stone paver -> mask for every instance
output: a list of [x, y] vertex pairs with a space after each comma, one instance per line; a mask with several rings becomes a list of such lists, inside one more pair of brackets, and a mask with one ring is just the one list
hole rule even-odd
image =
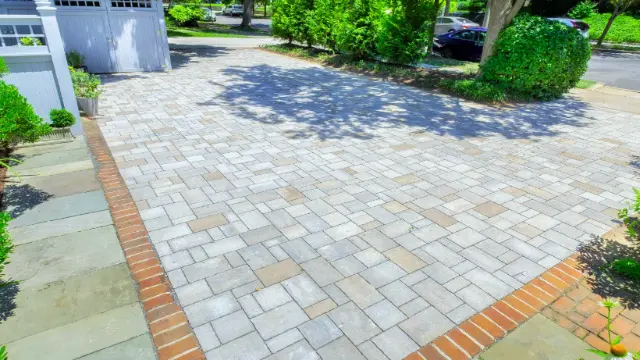
[[[185, 307], [191, 323], [206, 340], [207, 359], [286, 357], [294, 354], [311, 358], [400, 358], [432, 340], [551, 267], [585, 241], [610, 229], [616, 210], [632, 195], [631, 187], [640, 185], [629, 163], [640, 148], [636, 115], [597, 107], [568, 99], [505, 110], [465, 103], [452, 98], [324, 68], [305, 62], [252, 49], [219, 49], [214, 52], [186, 48], [174, 53], [174, 71], [107, 77], [98, 122], [135, 200], [177, 293], [191, 303]], [[212, 323], [243, 311], [255, 330], [246, 327], [236, 339], [223, 339]], [[329, 320], [344, 336], [326, 328]], [[41, 234], [35, 232], [24, 238], [37, 239]]]

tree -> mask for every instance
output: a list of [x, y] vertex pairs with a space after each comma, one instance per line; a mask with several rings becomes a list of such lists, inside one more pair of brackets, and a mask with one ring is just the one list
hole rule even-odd
[[243, 17], [242, 22], [240, 26], [242, 28], [246, 28], [251, 27], [254, 7], [254, 0], [244, 0], [243, 5]]
[[640, 0], [610, 0], [610, 1], [614, 8], [612, 13], [599, 39], [598, 38], [597, 46], [601, 46], [601, 45], [604, 40], [614, 21], [619, 14], [624, 12], [632, 5], [640, 2]]
[[444, 16], [448, 16], [450, 14], [451, 0], [446, 0], [444, 11]]
[[489, 0], [487, 4], [487, 14], [488, 20], [487, 33], [481, 59], [481, 64], [484, 64], [493, 53], [494, 46], [500, 32], [510, 24], [521, 9], [526, 1], [524, 0]]

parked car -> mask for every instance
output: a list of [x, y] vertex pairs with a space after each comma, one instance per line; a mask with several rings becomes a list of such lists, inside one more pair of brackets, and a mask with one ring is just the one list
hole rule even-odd
[[570, 27], [574, 28], [580, 32], [582, 36], [588, 39], [589, 37], [590, 26], [585, 22], [584, 21], [566, 18], [548, 18], [549, 20], [558, 21]]
[[216, 15], [214, 11], [211, 8], [205, 7], [203, 8], [202, 8], [205, 12], [205, 16], [204, 20], [206, 21], [210, 21], [215, 22], [216, 20]]
[[244, 12], [243, 7], [243, 5], [239, 5], [235, 4], [237, 5], [230, 5], [224, 8], [222, 12], [223, 15], [234, 16], [239, 15], [237, 16], [242, 16]]
[[479, 27], [480, 25], [469, 20], [461, 17], [447, 17], [443, 16], [436, 19], [435, 30], [435, 34], [441, 34], [470, 28]]
[[475, 28], [466, 29], [449, 33], [441, 34], [434, 39], [434, 51], [440, 54], [444, 57], [465, 60], [479, 61], [481, 57], [484, 44], [486, 37], [487, 28], [481, 27], [473, 27]]

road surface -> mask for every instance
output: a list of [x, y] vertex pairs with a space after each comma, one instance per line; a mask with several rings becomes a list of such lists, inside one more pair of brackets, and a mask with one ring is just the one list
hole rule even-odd
[[[240, 25], [243, 17], [238, 16], [232, 17], [219, 14], [216, 17], [216, 23], [220, 24], [229, 25]], [[252, 25], [257, 28], [262, 29], [269, 29], [271, 23], [271, 19], [267, 19], [254, 18], [252, 21]], [[257, 14], [260, 15], [262, 14]]]
[[633, 90], [640, 91], [640, 53], [636, 54], [624, 53], [594, 53], [590, 61], [588, 70], [584, 78], [590, 80], [600, 82], [610, 86]]

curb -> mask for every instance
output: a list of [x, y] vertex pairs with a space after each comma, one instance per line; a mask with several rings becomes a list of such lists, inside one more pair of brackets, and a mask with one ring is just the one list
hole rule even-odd
[[120, 174], [118, 168], [98, 125], [94, 120], [83, 118], [83, 125], [88, 146], [96, 164], [97, 177], [103, 188], [121, 247], [123, 251], [132, 276], [135, 281], [139, 299], [142, 305], [159, 360], [205, 360], [204, 355], [182, 308], [175, 300], [172, 287], [160, 262], [159, 257], [152, 244], [135, 203], [129, 192], [126, 184]]

